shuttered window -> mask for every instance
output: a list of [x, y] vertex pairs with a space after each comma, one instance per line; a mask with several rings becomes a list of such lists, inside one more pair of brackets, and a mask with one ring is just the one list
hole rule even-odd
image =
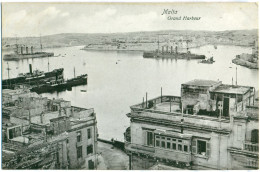
[[[205, 156], [210, 157], [210, 152], [211, 148], [210, 145], [210, 141], [208, 140], [197, 139], [193, 139], [192, 142], [192, 152], [193, 154], [197, 154]], [[184, 149], [186, 149], [185, 147]]]
[[196, 154], [197, 152], [197, 141], [194, 139], [192, 142], [192, 153]]
[[147, 145], [149, 146], [153, 146], [154, 144], [153, 133], [151, 132], [147, 132]]

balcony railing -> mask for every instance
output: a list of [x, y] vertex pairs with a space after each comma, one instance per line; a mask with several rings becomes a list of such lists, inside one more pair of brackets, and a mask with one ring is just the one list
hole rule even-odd
[[184, 162], [188, 163], [191, 162], [191, 153], [189, 152], [183, 152], [169, 149], [165, 149], [154, 147], [152, 147], [144, 145], [134, 144], [127, 142], [125, 142], [125, 148], [127, 151], [146, 154], [150, 154], [149, 155], [154, 157], [167, 159], [177, 161]]
[[247, 151], [255, 152], [259, 152], [259, 144], [258, 143], [244, 142], [244, 148], [243, 149]]
[[126, 142], [125, 145], [125, 149], [138, 152], [138, 151], [147, 152], [153, 153], [155, 152], [155, 148], [142, 145], [134, 144], [132, 144], [128, 142]]

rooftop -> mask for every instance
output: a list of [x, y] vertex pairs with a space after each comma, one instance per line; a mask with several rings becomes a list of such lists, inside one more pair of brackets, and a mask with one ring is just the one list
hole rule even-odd
[[251, 88], [252, 87], [245, 86], [241, 86], [229, 85], [225, 85], [223, 84], [219, 86], [213, 91], [211, 92], [221, 93], [236, 94], [244, 94], [250, 90]]
[[207, 80], [198, 79], [194, 79], [196, 80], [189, 81], [183, 84], [183, 85], [187, 85], [200, 86], [209, 87], [217, 84], [221, 84], [223, 82], [219, 81]]

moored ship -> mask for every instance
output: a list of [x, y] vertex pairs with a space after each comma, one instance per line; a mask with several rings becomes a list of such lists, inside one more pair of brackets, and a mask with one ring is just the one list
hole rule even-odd
[[66, 80], [65, 81], [63, 73], [64, 69], [62, 68], [56, 69], [50, 72], [45, 72], [38, 70], [37, 69], [33, 71], [31, 66], [33, 65], [29, 64], [29, 73], [21, 73], [15, 78], [8, 79], [2, 80], [2, 88], [5, 89], [14, 89], [21, 86], [26, 87], [32, 91], [38, 93], [38, 94], [57, 91], [71, 90], [73, 86], [86, 85], [87, 83], [88, 76], [89, 75], [85, 74], [79, 76], [75, 76], [75, 67], [74, 70], [74, 78], [73, 78]]
[[63, 78], [63, 73], [64, 69], [63, 68], [55, 69], [54, 70], [49, 72], [45, 72], [38, 70], [37, 69], [33, 71], [32, 69], [32, 65], [30, 63], [29, 66], [29, 73], [21, 73], [15, 78], [6, 79], [2, 80], [2, 88], [5, 89], [15, 89], [13, 88], [17, 85], [25, 84], [30, 85], [34, 85], [44, 83], [50, 80], [57, 78]]
[[193, 54], [189, 51], [189, 47], [188, 45], [190, 41], [191, 40], [186, 40], [186, 46], [187, 44], [186, 51], [187, 52], [179, 52], [178, 47], [175, 42], [172, 47], [167, 45], [169, 44], [161, 46], [161, 50], [160, 52], [160, 45], [159, 36], [158, 39], [158, 49], [154, 51], [144, 51], [143, 53], [143, 57], [146, 58], [166, 58], [183, 59], [188, 59], [186, 60], [195, 59], [205, 59], [205, 55], [201, 55]]
[[50, 57], [54, 56], [54, 53], [52, 52], [34, 52], [33, 47], [34, 46], [31, 46], [31, 50], [29, 53], [28, 49], [30, 48], [26, 47], [25, 46], [25, 51], [24, 53], [24, 48], [22, 45], [20, 48], [20, 52], [19, 49], [18, 45], [16, 45], [16, 49], [14, 53], [10, 54], [5, 54], [3, 58], [3, 60], [10, 61], [16, 61], [24, 59], [35, 58], [39, 58]]
[[157, 50], [155, 51], [144, 51], [143, 56], [145, 58], [166, 58], [183, 59], [188, 59], [186, 60], [195, 59], [205, 59], [205, 55], [201, 55], [193, 54], [187, 48], [187, 52], [178, 52], [178, 49], [176, 45], [175, 50], [176, 51], [173, 51], [173, 47], [171, 45], [171, 49], [172, 50], [168, 51], [168, 46], [166, 46], [166, 50], [164, 50], [164, 45], [162, 48], [162, 51]]

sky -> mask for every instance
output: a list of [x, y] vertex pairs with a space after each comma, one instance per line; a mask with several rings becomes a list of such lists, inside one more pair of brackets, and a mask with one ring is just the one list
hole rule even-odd
[[[108, 33], [125, 32], [146, 31], [169, 30], [210, 30], [214, 31], [233, 30], [254, 29], [258, 29], [258, 3], [252, 3], [178, 3], [104, 3], [19, 3], [6, 3], [2, 4], [2, 37], [12, 37], [16, 36], [21, 37], [47, 35], [63, 33]], [[167, 20], [168, 16], [175, 17], [200, 17], [200, 20]], [[167, 15], [161, 15], [165, 9], [177, 11], [177, 14]]]

